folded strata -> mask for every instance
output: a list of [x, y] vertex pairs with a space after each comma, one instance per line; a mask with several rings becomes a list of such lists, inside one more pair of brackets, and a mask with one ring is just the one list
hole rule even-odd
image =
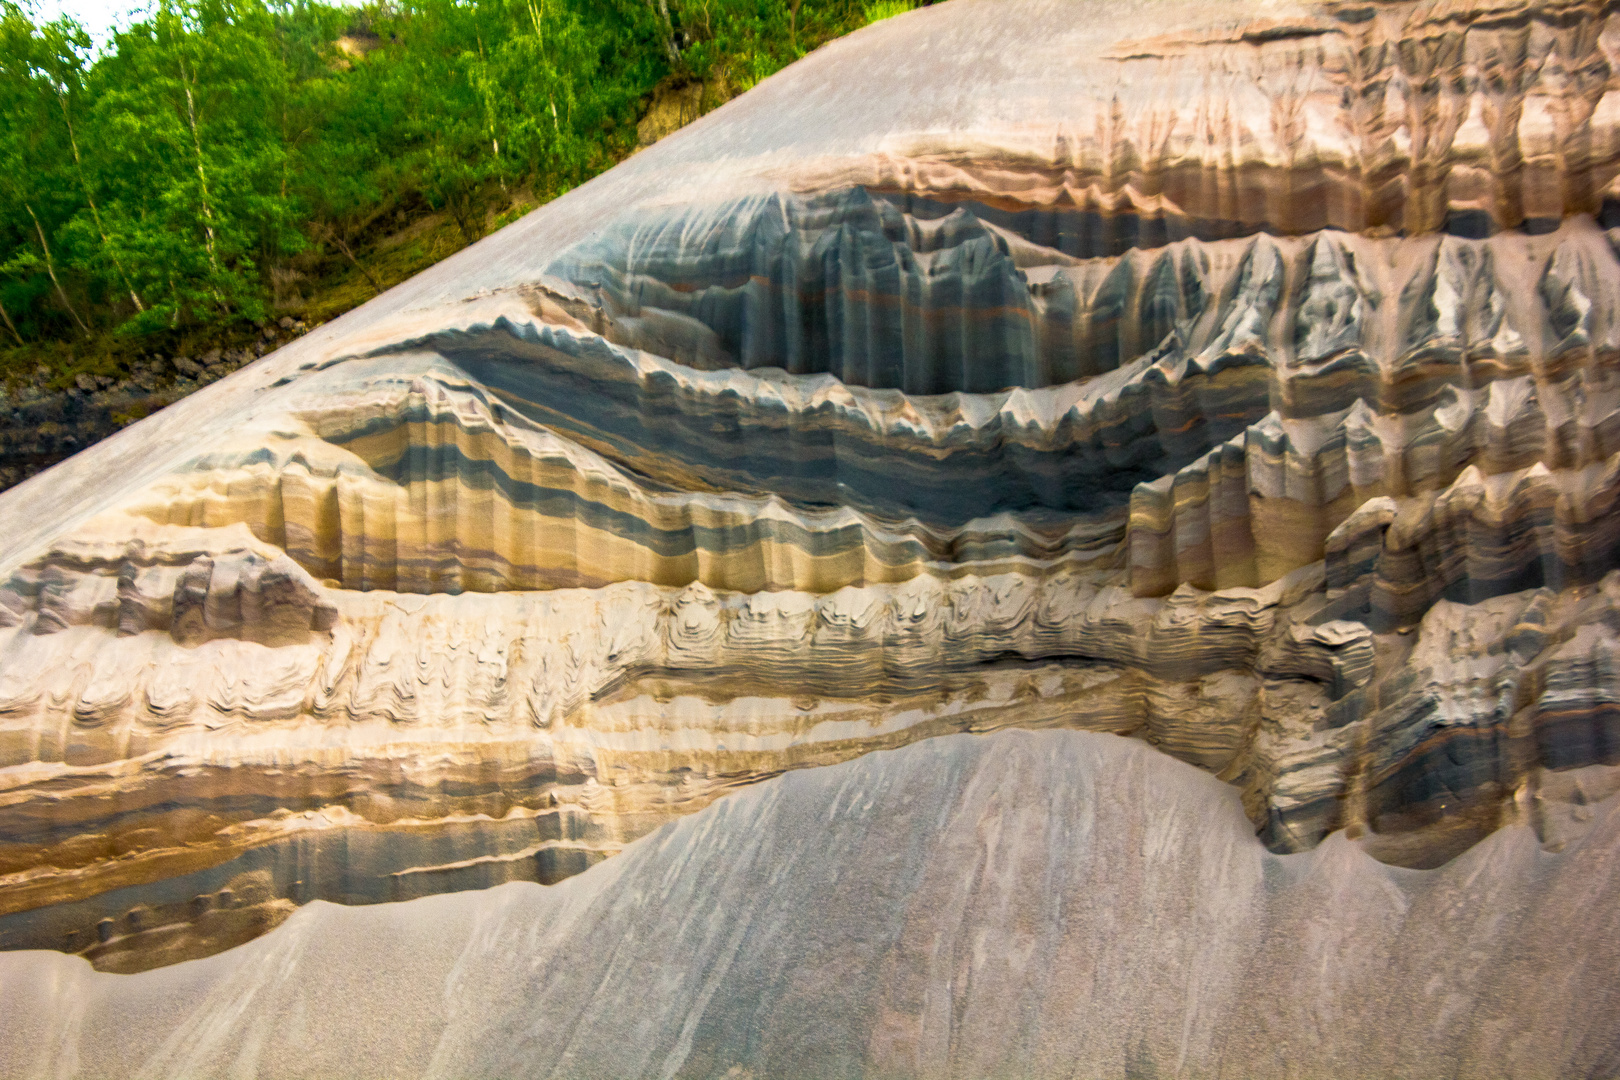
[[[1242, 5], [1152, 4], [1101, 21], [1057, 0], [957, 1], [856, 34], [398, 291], [1, 496], [0, 563], [0, 946], [61, 948], [125, 972], [218, 950], [261, 933], [313, 898], [363, 903], [575, 874], [667, 822], [757, 780], [947, 733], [1062, 726], [1136, 736], [1237, 786], [1253, 828], [1274, 852], [1305, 852], [1339, 829], [1394, 865], [1440, 865], [1508, 821], [1528, 822], [1554, 850], [1620, 758], [1620, 232], [1607, 231], [1620, 153], [1607, 9], [1579, 5], [1302, 5], [1260, 21]], [[889, 112], [873, 103], [896, 56], [942, 57]]]

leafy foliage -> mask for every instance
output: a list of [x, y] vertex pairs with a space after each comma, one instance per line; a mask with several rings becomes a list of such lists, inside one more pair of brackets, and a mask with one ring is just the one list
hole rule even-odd
[[917, 5], [916, 0], [875, 0], [865, 6], [864, 11], [867, 23], [876, 22], [914, 9]]
[[657, 94], [701, 82], [720, 101], [890, 6], [841, 0], [378, 0], [356, 9], [311, 0], [166, 0], [95, 56], [85, 30], [68, 19], [42, 23], [12, 0], [0, 0], [0, 347], [33, 360], [52, 351], [169, 335], [219, 332], [288, 311], [321, 318], [337, 312], [619, 161], [637, 145], [637, 123]]

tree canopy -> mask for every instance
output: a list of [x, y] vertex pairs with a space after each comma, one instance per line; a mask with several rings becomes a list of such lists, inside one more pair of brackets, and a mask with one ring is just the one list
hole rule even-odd
[[0, 349], [190, 332], [264, 320], [308, 303], [310, 287], [347, 281], [355, 303], [416, 267], [382, 258], [391, 236], [428, 217], [442, 224], [450, 251], [606, 168], [636, 148], [638, 122], [659, 90], [693, 84], [716, 88], [715, 102], [754, 83], [819, 44], [897, 6], [845, 0], [408, 0], [339, 8], [310, 0], [167, 0], [96, 53], [85, 30], [68, 18], [44, 22], [12, 0], [0, 0]]

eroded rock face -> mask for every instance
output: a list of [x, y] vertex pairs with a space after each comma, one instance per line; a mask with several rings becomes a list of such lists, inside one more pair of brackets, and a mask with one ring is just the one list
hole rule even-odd
[[959, 0], [858, 33], [404, 287], [0, 498], [0, 945], [80, 951], [108, 970], [135, 970], [247, 940], [310, 899], [369, 902], [573, 874], [745, 783], [941, 734], [1063, 726], [1136, 736], [1235, 785], [1259, 837], [1276, 852], [1309, 851], [1338, 828], [1390, 864], [1435, 867], [1512, 821], [1559, 848], [1620, 763], [1620, 230], [1620, 105], [1608, 83], [1619, 43], [1599, 5], [1271, 5]]

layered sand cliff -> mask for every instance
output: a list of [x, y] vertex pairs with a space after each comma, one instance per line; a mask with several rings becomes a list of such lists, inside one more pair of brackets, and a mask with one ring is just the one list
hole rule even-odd
[[1395, 867], [1435, 868], [1510, 824], [1513, 844], [1563, 848], [1620, 771], [1620, 230], [1620, 41], [1602, 4], [1241, 4], [957, 0], [856, 33], [436, 269], [0, 497], [0, 947], [62, 949], [123, 972], [208, 954], [260, 935], [309, 900], [367, 903], [578, 874], [661, 826], [756, 781], [950, 733], [1070, 727], [1135, 737], [1232, 785], [1259, 840], [1274, 853], [1311, 852], [1330, 834]]

